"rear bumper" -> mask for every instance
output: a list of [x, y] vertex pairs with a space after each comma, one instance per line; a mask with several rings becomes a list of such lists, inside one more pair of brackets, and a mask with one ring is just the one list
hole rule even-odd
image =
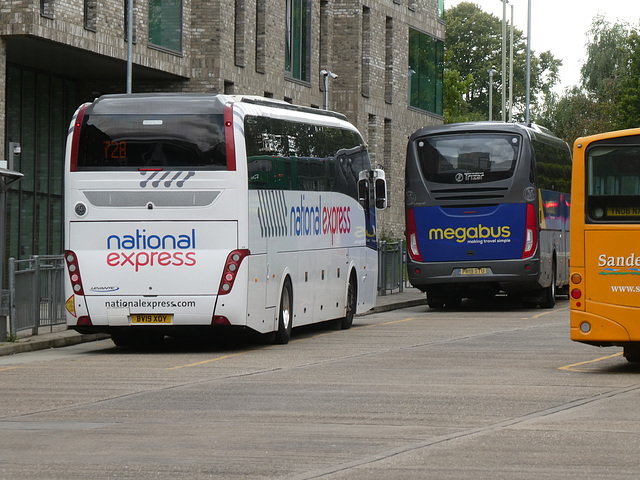
[[[540, 263], [538, 258], [535, 256], [528, 259], [504, 260], [497, 261], [431, 262], [415, 262], [409, 257], [407, 267], [408, 277], [412, 285], [424, 291], [431, 286], [437, 286], [456, 287], [469, 289], [489, 285], [493, 285], [508, 293], [512, 292], [536, 290], [540, 288], [539, 280], [540, 276]], [[463, 274], [462, 269], [476, 269], [475, 273]]]

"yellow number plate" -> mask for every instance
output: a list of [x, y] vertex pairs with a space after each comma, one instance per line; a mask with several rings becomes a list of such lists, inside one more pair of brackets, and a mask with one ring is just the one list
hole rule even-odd
[[464, 268], [460, 269], [460, 274], [463, 275], [483, 275], [487, 273], [487, 269], [483, 267], [484, 268]]
[[640, 216], [640, 207], [607, 207], [607, 216], [611, 217], [620, 216]]
[[132, 324], [172, 324], [172, 314], [133, 314], [132, 317]]

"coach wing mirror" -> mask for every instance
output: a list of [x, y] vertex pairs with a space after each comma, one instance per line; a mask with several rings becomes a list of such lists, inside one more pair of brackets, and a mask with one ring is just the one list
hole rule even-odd
[[369, 201], [370, 197], [369, 190], [369, 171], [363, 171], [359, 173], [358, 190], [358, 198], [359, 202], [365, 211], [369, 209]]
[[[369, 210], [371, 198], [374, 199], [376, 208], [383, 209], [387, 207], [387, 193], [385, 176], [385, 172], [380, 169], [373, 169], [375, 170], [364, 171], [360, 172], [358, 186], [358, 198], [360, 203], [365, 210]], [[373, 186], [373, 191], [371, 191], [371, 186]]]
[[373, 171], [375, 180], [374, 189], [375, 193], [376, 209], [385, 209], [387, 205], [387, 189], [386, 184], [385, 173], [382, 169], [377, 169]]

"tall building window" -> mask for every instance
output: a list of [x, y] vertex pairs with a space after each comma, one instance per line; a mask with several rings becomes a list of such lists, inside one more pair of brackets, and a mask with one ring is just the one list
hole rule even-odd
[[362, 94], [365, 97], [369, 97], [370, 93], [371, 60], [371, 12], [369, 7], [363, 6], [362, 17], [362, 37], [361, 41], [362, 47], [362, 65], [361, 72]]
[[78, 105], [77, 82], [9, 65], [7, 69], [7, 104], [6, 141], [21, 144], [22, 153], [14, 158], [13, 169], [24, 174], [22, 181], [11, 184], [7, 192], [6, 220], [5, 240], [7, 257], [25, 259], [33, 255], [57, 255], [63, 253], [63, 213], [63, 183], [65, 142], [68, 122]]
[[149, 43], [157, 47], [164, 49], [178, 52], [182, 51], [182, 0], [149, 0]]
[[44, 17], [52, 19], [54, 18], [54, 0], [40, 0], [40, 14]]
[[84, 28], [91, 31], [95, 32], [97, 25], [97, 0], [84, 0]]
[[246, 4], [245, 0], [235, 0], [235, 12], [234, 35], [235, 39], [234, 46], [234, 50], [235, 64], [238, 66], [244, 67], [245, 63], [245, 37], [246, 27], [245, 23], [246, 9]]
[[392, 103], [393, 99], [394, 75], [394, 57], [393, 34], [393, 17], [386, 17], [385, 40], [385, 101], [388, 103]]
[[444, 59], [444, 42], [433, 38], [416, 30], [409, 29], [409, 66], [408, 71], [410, 76], [409, 85], [409, 105], [413, 107], [440, 115], [443, 115], [443, 81]]
[[286, 0], [286, 34], [285, 71], [287, 77], [306, 81], [310, 81], [310, 52], [311, 30], [311, 0]]
[[438, 0], [438, 18], [442, 20], [444, 19], [444, 8], [445, 10], [444, 4], [444, 0]]
[[256, 28], [255, 51], [255, 68], [257, 73], [266, 73], [267, 69], [266, 60], [266, 55], [267, 31], [266, 27], [267, 9], [267, 0], [256, 0]]

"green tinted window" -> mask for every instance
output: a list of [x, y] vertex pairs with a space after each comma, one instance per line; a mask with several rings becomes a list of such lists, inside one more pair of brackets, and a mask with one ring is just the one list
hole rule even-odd
[[149, 43], [155, 46], [178, 52], [182, 51], [182, 0], [149, 0]]
[[286, 121], [263, 117], [247, 116], [245, 120], [245, 137], [248, 165], [249, 189], [264, 189], [318, 191], [336, 191], [356, 198], [358, 176], [361, 171], [370, 169], [370, 163], [367, 151], [359, 134], [354, 131], [312, 124]]
[[416, 30], [409, 29], [409, 100], [410, 106], [431, 112], [439, 115], [443, 115], [443, 82], [444, 60], [444, 42], [433, 38]]

